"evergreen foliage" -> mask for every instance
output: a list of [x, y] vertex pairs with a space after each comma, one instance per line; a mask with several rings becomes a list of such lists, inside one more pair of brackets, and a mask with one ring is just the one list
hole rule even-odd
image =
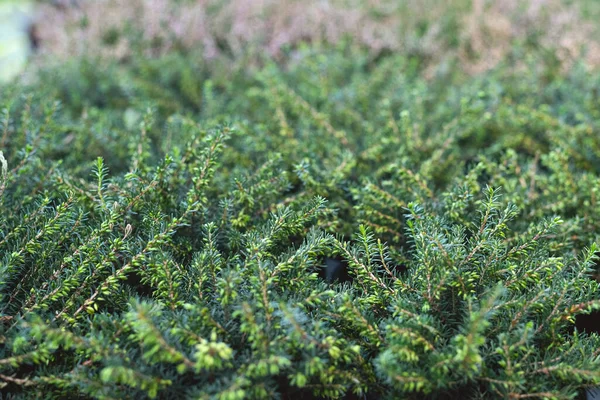
[[[530, 72], [516, 74], [507, 64], [482, 77], [469, 79], [451, 71], [425, 80], [416, 61], [392, 55], [376, 60], [354, 48], [322, 49], [315, 46], [300, 49], [283, 66], [266, 62], [248, 71], [241, 62], [228, 66], [173, 54], [156, 60], [131, 59], [127, 67], [84, 61], [41, 72], [40, 79], [3, 88], [0, 124], [0, 342], [0, 386], [16, 398], [184, 398], [229, 400], [263, 398], [577, 398], [588, 387], [600, 384], [600, 335], [574, 326], [576, 317], [600, 308], [596, 261], [600, 214], [600, 143], [599, 76], [577, 67], [563, 77], [549, 64], [532, 58]], [[325, 270], [330, 260], [345, 269], [346, 280]]]

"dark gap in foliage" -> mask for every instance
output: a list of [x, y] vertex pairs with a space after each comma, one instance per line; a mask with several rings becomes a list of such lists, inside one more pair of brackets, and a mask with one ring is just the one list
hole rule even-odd
[[321, 264], [323, 265], [318, 275], [325, 281], [329, 283], [341, 283], [352, 282], [353, 278], [348, 272], [348, 265], [346, 261], [339, 257], [325, 257]]
[[584, 332], [588, 334], [600, 334], [600, 310], [595, 310], [588, 314], [580, 314], [576, 316], [575, 321], [573, 328], [580, 332]]
[[138, 295], [144, 297], [151, 297], [154, 291], [153, 287], [149, 285], [144, 283], [144, 278], [139, 272], [135, 270], [127, 274], [127, 277], [124, 283], [130, 287], [131, 287], [134, 292]]

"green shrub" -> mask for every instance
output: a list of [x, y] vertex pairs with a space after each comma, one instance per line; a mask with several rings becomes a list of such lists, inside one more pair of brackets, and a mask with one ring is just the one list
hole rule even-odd
[[[295, 55], [284, 67], [268, 63], [249, 72], [241, 63], [227, 68], [187, 56], [172, 55], [156, 60], [132, 60], [127, 67], [87, 61], [47, 70], [35, 82], [7, 87], [2, 97], [0, 207], [0, 319], [0, 379], [4, 391], [20, 398], [341, 398], [574, 398], [590, 385], [600, 385], [600, 335], [575, 327], [575, 318], [600, 307], [598, 283], [593, 279], [600, 221], [598, 75], [576, 68], [568, 76], [549, 78], [543, 67], [518, 76], [508, 64], [473, 80], [450, 72], [429, 80], [422, 77], [417, 61], [391, 56], [374, 62], [366, 54], [343, 47], [333, 50], [310, 47]], [[333, 279], [332, 265], [346, 270], [343, 281]]]

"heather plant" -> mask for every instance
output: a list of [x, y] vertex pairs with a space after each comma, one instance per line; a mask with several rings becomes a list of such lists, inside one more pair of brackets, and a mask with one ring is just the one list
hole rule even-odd
[[0, 341], [0, 386], [15, 398], [385, 398], [576, 398], [600, 382], [600, 335], [576, 321], [600, 307], [596, 260], [600, 213], [598, 205], [598, 75], [580, 66], [564, 74], [532, 53], [528, 73], [517, 72], [511, 59], [487, 74], [472, 79], [454, 70], [424, 76], [423, 64], [415, 58], [392, 55], [374, 61], [368, 52], [341, 43], [338, 47], [302, 46], [281, 65], [265, 59], [249, 68], [243, 59], [227, 67], [188, 53], [149, 59], [133, 56], [126, 65], [97, 60], [80, 60], [40, 71], [39, 77], [3, 88], [0, 124]]
[[596, 23], [599, 13], [598, 2], [587, 0], [575, 2], [564, 0], [456, 0], [448, 1], [426, 0], [332, 0], [327, 2], [312, 0], [297, 1], [233, 0], [176, 1], [162, 0], [107, 0], [102, 2], [86, 0], [53, 1], [43, 3], [37, 10], [36, 36], [41, 53], [62, 59], [84, 54], [127, 60], [133, 54], [141, 52], [147, 56], [165, 55], [175, 50], [200, 50], [207, 59], [230, 54], [237, 58], [263, 52], [280, 59], [306, 42], [336, 45], [345, 39], [368, 50], [371, 57], [398, 52], [426, 60], [431, 71], [441, 63], [458, 63], [462, 69], [474, 74], [490, 70], [511, 54], [515, 44], [543, 51], [567, 68], [582, 59], [591, 67], [600, 66], [600, 45]]

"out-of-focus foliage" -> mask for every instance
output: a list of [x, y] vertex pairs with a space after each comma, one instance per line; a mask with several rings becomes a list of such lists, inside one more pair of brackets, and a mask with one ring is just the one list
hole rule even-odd
[[36, 31], [42, 53], [61, 58], [90, 55], [127, 60], [135, 53], [142, 52], [148, 57], [167, 54], [175, 50], [201, 50], [204, 57], [211, 58], [225, 55], [251, 58], [258, 53], [265, 53], [280, 60], [289, 52], [306, 42], [334, 45], [346, 40], [367, 50], [371, 58], [397, 52], [425, 60], [428, 75], [439, 64], [458, 63], [462, 69], [472, 74], [490, 70], [507, 57], [515, 45], [542, 51], [556, 58], [565, 69], [580, 60], [595, 68], [600, 66], [600, 32], [597, 22], [600, 15], [600, 7], [596, 0], [443, 0], [282, 0], [205, 0], [201, 1], [155, 0], [55, 0], [51, 2], [40, 2]]

